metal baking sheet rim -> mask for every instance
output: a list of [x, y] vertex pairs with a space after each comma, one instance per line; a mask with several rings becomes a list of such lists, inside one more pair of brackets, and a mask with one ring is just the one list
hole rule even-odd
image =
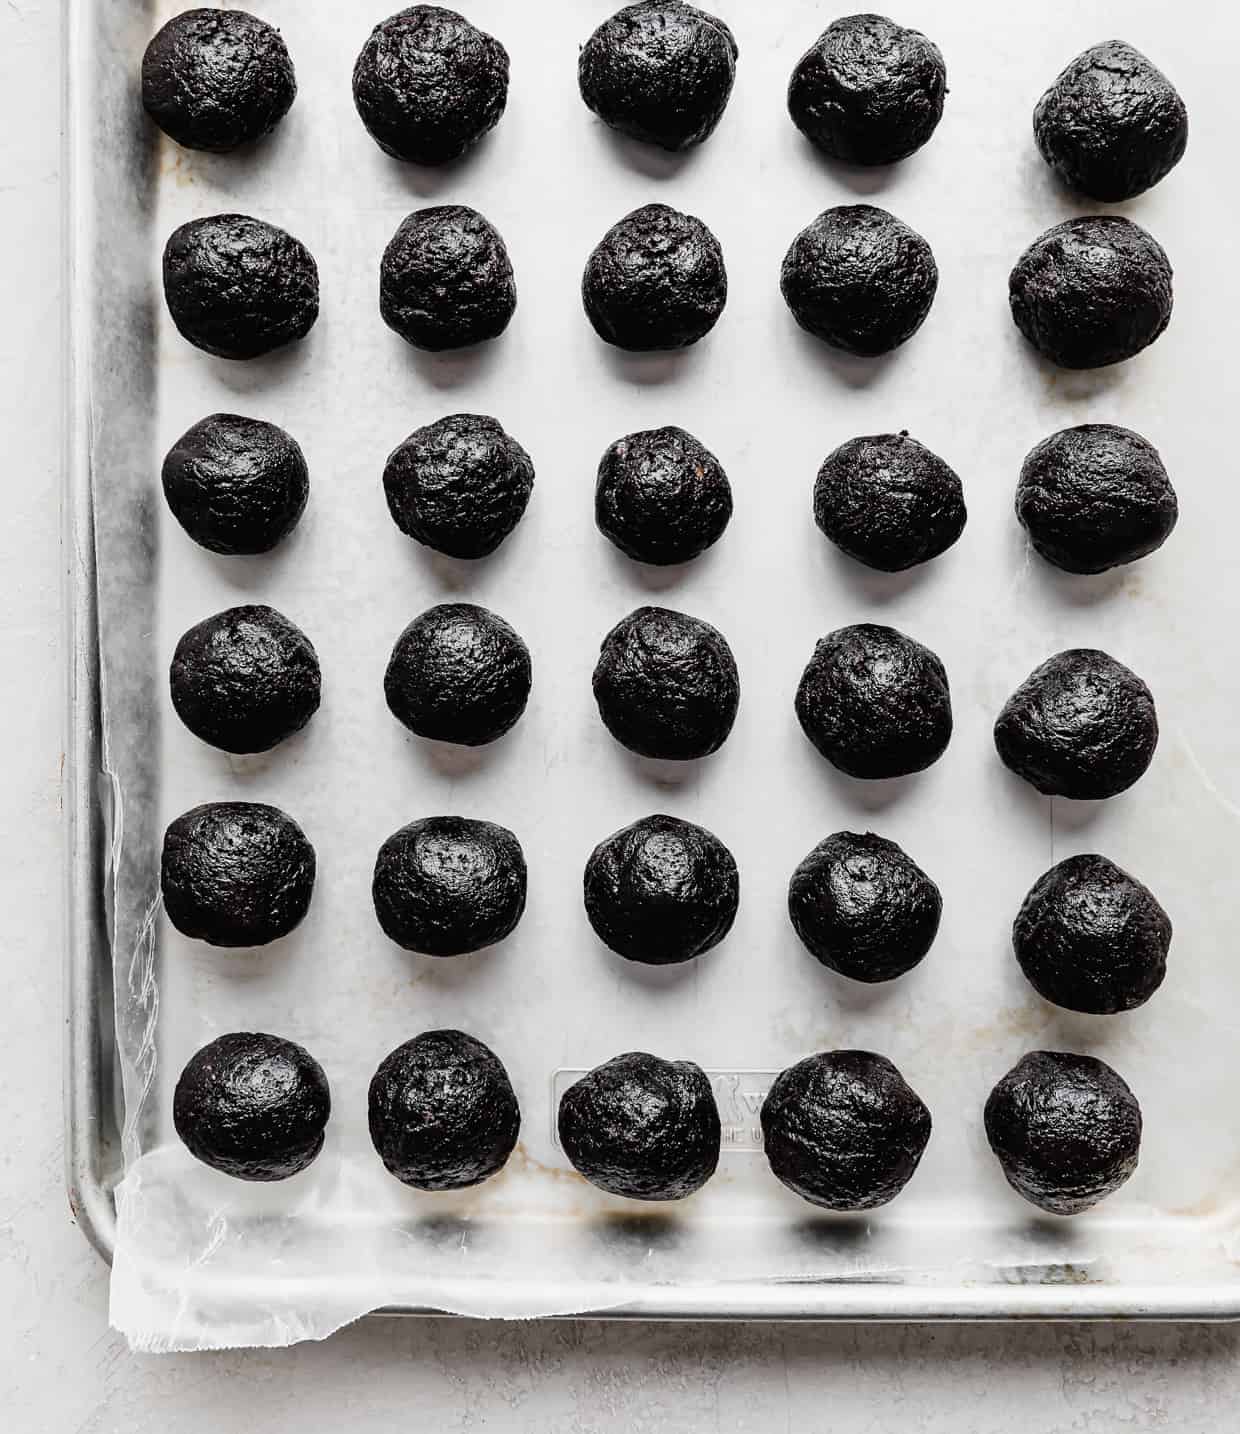
[[[108, 825], [104, 794], [107, 787], [101, 712], [91, 448], [90, 374], [92, 177], [86, 79], [94, 62], [86, 0], [61, 0], [66, 42], [63, 82], [65, 111], [64, 188], [66, 397], [62, 527], [67, 665], [63, 793], [66, 863], [64, 1062], [63, 1080], [66, 1189], [72, 1218], [99, 1256], [110, 1264], [116, 1236], [115, 1180], [120, 1156], [111, 1066], [111, 960], [104, 903]], [[805, 1280], [645, 1286], [639, 1294], [600, 1290], [596, 1306], [581, 1310], [582, 1290], [564, 1291], [565, 1314], [546, 1317], [689, 1321], [761, 1320], [823, 1322], [956, 1322], [1089, 1320], [1240, 1321], [1240, 1296], [1228, 1289], [1206, 1287], [966, 1283], [932, 1288], [880, 1280]], [[384, 1316], [442, 1316], [446, 1311], [432, 1307], [395, 1306], [372, 1311]], [[468, 1281], [445, 1290], [445, 1304], [469, 1305]], [[538, 1301], [554, 1310], [557, 1293], [542, 1286]]]

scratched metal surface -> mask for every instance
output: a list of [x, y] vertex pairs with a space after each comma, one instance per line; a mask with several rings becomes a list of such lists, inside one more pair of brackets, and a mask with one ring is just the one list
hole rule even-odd
[[[282, 26], [299, 69], [300, 99], [273, 141], [243, 160], [182, 153], [144, 130], [133, 87], [140, 52], [164, 7], [76, 7], [79, 431], [93, 506], [111, 867], [107, 884], [127, 1139], [112, 1317], [146, 1347], [279, 1342], [322, 1333], [378, 1304], [518, 1315], [608, 1308], [631, 1313], [832, 1317], [1233, 1314], [1240, 1131], [1229, 1118], [1239, 974], [1232, 958], [1236, 674], [1226, 655], [1240, 600], [1229, 548], [1237, 501], [1227, 462], [1234, 375], [1227, 361], [1238, 279], [1216, 234], [1235, 206], [1213, 179], [1224, 161], [1226, 90], [1216, 61], [1151, 2], [994, 9], [969, 0], [903, 9], [944, 48], [953, 92], [933, 144], [895, 172], [859, 178], [819, 163], [785, 119], [785, 75], [822, 20], [810, 0], [790, 0], [774, 15], [720, 2], [742, 46], [734, 101], [712, 143], [682, 161], [654, 159], [614, 139], [580, 106], [572, 76], [577, 43], [610, 7], [551, 0], [518, 22], [498, 0], [476, 0], [470, 14], [510, 46], [514, 79], [508, 114], [473, 159], [439, 176], [407, 171], [379, 154], [352, 114], [347, 71], [368, 28], [387, 11], [257, 0], [251, 8]], [[896, 1205], [864, 1221], [817, 1220], [740, 1147], [699, 1197], [657, 1218], [601, 1196], [572, 1175], [550, 1136], [552, 1075], [637, 1046], [730, 1072], [776, 1070], [812, 1050], [845, 1044], [888, 1053], [932, 1107], [936, 1129], [919, 1174]], [[1138, 361], [1092, 375], [1056, 374], [1024, 349], [1006, 314], [1006, 273], [1026, 242], [1080, 207], [1056, 188], [1032, 148], [1027, 118], [1039, 91], [1075, 51], [1117, 29], [1160, 61], [1182, 89], [1195, 123], [1188, 159], [1158, 190], [1123, 208], [1162, 240], [1177, 269], [1177, 314], [1167, 335]], [[1141, 1098], [1148, 1126], [1140, 1172], [1112, 1201], [1076, 1222], [1039, 1222], [1006, 1188], [984, 1145], [980, 1107], [996, 1076], [1035, 1045], [1093, 1051], [1117, 1065]], [[386, 1179], [366, 1141], [364, 1087], [378, 1059], [419, 1028], [459, 1024], [491, 1042], [509, 1066], [526, 1111], [521, 1148], [502, 1177], [460, 1197], [418, 1197]], [[1071, 1016], [1041, 1003], [1020, 979], [1006, 933], [1024, 891], [1055, 858], [1100, 849], [1152, 884], [1177, 923], [1170, 977], [1148, 1008], [1117, 1020]], [[259, 953], [231, 957], [180, 939], [154, 907], [157, 844], [166, 821], [194, 802], [227, 797], [275, 801], [302, 822], [320, 852], [320, 880], [310, 917], [291, 938]], [[1070, 580], [1030, 558], [1010, 510], [1015, 474], [1028, 447], [1057, 427], [1096, 419], [1131, 425], [1160, 446], [1181, 495], [1182, 523], [1163, 553], [1115, 576]], [[921, 777], [869, 787], [832, 774], [798, 733], [790, 697], [817, 635], [861, 619], [892, 622], [937, 649], [952, 679], [957, 731], [945, 758]], [[303, 1177], [259, 1192], [194, 1166], [170, 1137], [170, 1088], [187, 1055], [215, 1033], [266, 1027], [304, 1042], [329, 1069], [336, 1105], [325, 1154]], [[1151, 682], [1165, 733], [1154, 767], [1132, 792], [1101, 806], [1041, 800], [998, 766], [988, 730], [1007, 692], [1051, 651], [1082, 644], [1107, 647]], [[579, 906], [580, 866], [597, 839], [656, 809], [702, 821], [733, 847], [742, 873], [742, 913], [724, 946], [686, 969], [645, 974], [600, 949]], [[247, 211], [283, 224], [311, 245], [323, 275], [323, 316], [307, 343], [266, 361], [230, 366], [186, 347], [161, 310], [156, 265], [165, 234], [188, 216]], [[793, 234], [822, 208], [862, 196], [887, 206], [928, 236], [942, 271], [938, 300], [922, 333], [890, 359], [865, 364], [833, 358], [798, 332], [777, 297], [778, 261]], [[732, 641], [742, 675], [741, 718], [717, 757], [674, 772], [627, 758], [597, 723], [588, 680], [599, 638], [628, 609], [655, 600], [707, 617]], [[378, 843], [400, 823], [436, 810], [492, 817], [519, 833], [531, 865], [530, 909], [514, 937], [493, 951], [446, 964], [409, 956], [384, 941], [368, 905], [368, 875]], [[207, 613], [237, 601], [270, 601], [305, 627], [324, 662], [325, 706], [308, 731], [264, 759], [231, 760], [196, 743], [170, 713], [162, 674], [177, 635]], [[944, 889], [944, 927], [928, 961], [893, 986], [864, 991], [830, 977], [804, 954], [783, 914], [787, 875], [816, 840], [837, 828], [874, 829], [903, 843]], [[728, 309], [711, 338], [680, 358], [626, 359], [599, 345], [581, 314], [576, 279], [591, 244], [621, 214], [656, 197], [703, 216], [721, 237], [732, 283]], [[492, 605], [527, 637], [535, 658], [535, 695], [521, 725], [496, 747], [464, 759], [410, 739], [384, 709], [379, 680], [393, 638], [416, 611], [452, 596]], [[417, 424], [460, 409], [495, 413], [532, 453], [539, 477], [527, 520], [494, 559], [472, 568], [415, 551], [389, 523], [378, 482], [385, 453]], [[311, 461], [312, 502], [298, 533], [272, 558], [239, 564], [196, 550], [161, 509], [159, 456], [189, 422], [225, 408], [288, 426]], [[813, 472], [846, 436], [906, 427], [962, 473], [971, 517], [963, 541], [930, 568], [892, 579], [857, 570], [826, 548], [808, 514]], [[476, 355], [435, 359], [412, 354], [377, 318], [377, 256], [405, 212], [452, 199], [476, 205], [499, 226], [513, 255], [521, 304], [505, 338]], [[644, 573], [616, 557], [592, 529], [592, 471], [605, 444], [625, 431], [674, 421], [719, 453], [736, 489], [736, 519], [710, 556], [669, 576]]]

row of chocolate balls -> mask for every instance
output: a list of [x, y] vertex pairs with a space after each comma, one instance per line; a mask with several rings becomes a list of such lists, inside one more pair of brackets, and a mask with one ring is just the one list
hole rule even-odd
[[[1034, 883], [1012, 927], [1012, 945], [1020, 967], [1039, 994], [1059, 1007], [1094, 1014], [1113, 1014], [1142, 1006], [1163, 983], [1172, 923], [1151, 890], [1103, 856], [1083, 855], [1062, 860]], [[299, 825], [277, 807], [247, 802], [217, 802], [194, 807], [169, 824], [162, 847], [161, 888], [166, 913], [177, 931], [221, 948], [254, 948], [286, 936], [300, 924], [311, 904], [317, 869], [315, 850]], [[587, 918], [601, 942], [624, 959], [646, 965], [673, 965], [704, 955], [724, 940], [735, 920], [741, 894], [737, 864], [727, 846], [710, 830], [672, 816], [653, 814], [610, 835], [595, 847], [585, 865], [582, 890]], [[374, 911], [384, 934], [407, 951], [443, 958], [473, 953], [509, 937], [520, 921], [526, 905], [528, 867], [516, 834], [492, 821], [437, 815], [412, 822], [391, 835], [377, 852], [372, 881]], [[899, 845], [880, 836], [842, 831], [825, 838], [799, 863], [788, 884], [787, 913], [802, 944], [825, 968], [870, 985], [898, 978], [923, 961], [938, 934], [943, 902], [937, 885]]]
[[[420, 3], [376, 25], [355, 61], [352, 92], [360, 118], [380, 148], [397, 159], [435, 167], [458, 159], [498, 123], [508, 99], [509, 57], [502, 43], [452, 10]], [[890, 165], [919, 150], [933, 135], [941, 116], [948, 82], [942, 54], [931, 40], [880, 15], [862, 14], [838, 18], [822, 32], [794, 67], [786, 93], [790, 118], [811, 143], [833, 160], [861, 166]], [[583, 102], [610, 127], [640, 142], [677, 152], [701, 143], [714, 131], [730, 99], [739, 49], [732, 31], [721, 18], [678, 0], [639, 0], [598, 26], [579, 50], [578, 83]], [[1188, 124], [1184, 103], [1169, 80], [1144, 55], [1120, 40], [1087, 49], [1066, 67], [1036, 106], [1033, 129], [1040, 153], [1065, 182], [1091, 197], [1115, 202], [1145, 191], [1168, 173], [1186, 151]], [[149, 44], [142, 65], [142, 103], [159, 127], [184, 146], [224, 153], [268, 135], [288, 111], [297, 93], [294, 66], [279, 32], [246, 12], [197, 9], [169, 20]]]
[[[1048, 359], [1070, 369], [1096, 368], [1131, 358], [1156, 340], [1171, 320], [1172, 269], [1163, 248], [1144, 229], [1124, 217], [1088, 216], [1057, 224], [1029, 245], [1009, 275], [1009, 300], [1013, 320], [1027, 340]], [[163, 251], [163, 287], [168, 310], [179, 332], [196, 347], [226, 359], [251, 359], [306, 336], [319, 316], [319, 270], [307, 247], [284, 230], [249, 215], [219, 214], [189, 221], [172, 232]], [[796, 236], [783, 261], [779, 288], [800, 327], [835, 349], [867, 358], [884, 354], [904, 343], [922, 326], [937, 292], [939, 270], [923, 236], [884, 209], [862, 204], [827, 209]], [[700, 219], [656, 202], [633, 211], [609, 229], [587, 260], [580, 289], [586, 314], [601, 339], [625, 351], [642, 352], [685, 349], [713, 330], [727, 302], [728, 280], [720, 242]], [[381, 318], [411, 345], [434, 353], [493, 340], [505, 331], [516, 309], [517, 293], [509, 252], [497, 229], [472, 207], [449, 205], [417, 209], [404, 220], [385, 249], [378, 271]]]
[[[1157, 450], [1137, 433], [1114, 425], [1090, 424], [1060, 431], [1038, 444], [1022, 463], [1016, 494], [1016, 514], [1038, 553], [1069, 573], [1095, 573], [1133, 561], [1161, 547], [1178, 520], [1178, 499]], [[533, 490], [536, 471], [528, 453], [493, 417], [456, 413], [418, 429], [388, 455], [382, 482], [391, 516], [404, 534], [452, 558], [477, 559], [492, 554], [521, 521]], [[906, 433], [854, 437], [831, 452], [818, 470], [813, 492], [813, 515], [822, 532], [852, 558], [879, 571], [902, 571], [944, 553], [962, 534], [967, 516], [962, 481], [947, 463]], [[307, 503], [310, 476], [302, 450], [289, 434], [272, 424], [232, 414], [215, 414], [193, 425], [169, 450], [162, 467], [162, 486], [171, 511], [193, 540], [217, 554], [250, 555], [270, 551], [296, 526]], [[734, 511], [731, 483], [719, 459], [690, 433], [673, 426], [629, 434], [608, 446], [596, 470], [595, 515], [599, 530], [629, 557], [649, 565], [677, 565], [694, 559], [720, 539]]]
[[[824, 758], [853, 778], [876, 779], [909, 775], [931, 766], [945, 752], [954, 727], [946, 668], [934, 652], [891, 626], [860, 624], [835, 630], [819, 640], [797, 686], [794, 707], [802, 729]], [[1160, 736], [1154, 700], [1144, 680], [1110, 655], [1096, 649], [1067, 649], [1040, 664], [1003, 705], [993, 731], [1002, 762], [1046, 795], [1088, 800], [1115, 796], [1141, 778], [1152, 759]], [[603, 639], [591, 682], [600, 717], [614, 738], [638, 756], [673, 761], [700, 759], [720, 749], [732, 730], [739, 704], [739, 676], [729, 643], [712, 624], [674, 609], [644, 605], [623, 618]], [[234, 754], [267, 751], [308, 723], [320, 704], [321, 670], [314, 646], [297, 626], [269, 606], [249, 605], [225, 610], [191, 627], [176, 644], [170, 668], [170, 698], [181, 720], [201, 740]], [[384, 694], [392, 714], [416, 736], [471, 747], [485, 746], [510, 731], [524, 712], [532, 685], [531, 653], [517, 632], [495, 613], [472, 603], [447, 603], [427, 609], [407, 626], [395, 643], [384, 677]]]
[[[841, 1212], [872, 1210], [894, 1200], [915, 1173], [931, 1135], [931, 1112], [889, 1059], [861, 1049], [814, 1054], [777, 1075], [760, 1110], [763, 1150], [775, 1177], [814, 1206]], [[986, 1135], [1009, 1183], [1021, 1196], [1048, 1213], [1071, 1216], [1089, 1208], [1123, 1184], [1137, 1168], [1143, 1123], [1138, 1101], [1117, 1071], [1093, 1057], [1037, 1050], [1026, 1055], [993, 1088], [983, 1110]], [[645, 1201], [676, 1201], [700, 1191], [718, 1169], [723, 1126], [711, 1079], [698, 1064], [629, 1051], [589, 1071], [563, 1092], [556, 1115], [560, 1146], [579, 1175], [610, 1195]], [[501, 1172], [515, 1148], [521, 1125], [520, 1104], [503, 1062], [484, 1042], [457, 1030], [431, 1030], [397, 1047], [380, 1063], [368, 1087], [368, 1123], [372, 1143], [388, 1172], [413, 1190], [446, 1191], [473, 1187]], [[323, 1067], [303, 1048], [281, 1036], [238, 1031], [218, 1038], [193, 1055], [178, 1080], [173, 1099], [174, 1129], [194, 1157], [229, 1176], [261, 1182], [287, 1178], [310, 1166], [323, 1147], [332, 1101]]]

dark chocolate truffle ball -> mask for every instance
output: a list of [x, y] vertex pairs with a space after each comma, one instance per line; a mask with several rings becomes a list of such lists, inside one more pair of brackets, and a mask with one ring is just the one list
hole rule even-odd
[[861, 624], [837, 630], [820, 639], [799, 683], [794, 706], [805, 735], [825, 758], [849, 776], [871, 779], [901, 776], [926, 769], [941, 756], [951, 737], [953, 723], [950, 694], [945, 670], [937, 654], [893, 628], [872, 624]]
[[176, 15], [159, 30], [144, 52], [141, 80], [143, 108], [159, 127], [182, 147], [224, 154], [270, 133], [292, 106], [297, 90], [293, 64], [278, 30], [245, 11], [199, 8]]
[[284, 230], [260, 220], [237, 214], [221, 214], [185, 222], [170, 235], [163, 254], [163, 287], [168, 310], [179, 333], [198, 349], [226, 359], [253, 359], [306, 336], [319, 315], [319, 281], [316, 263], [307, 248]]
[[1155, 341], [1169, 324], [1173, 307], [1172, 270], [1164, 250], [1150, 234], [1126, 218], [1092, 216], [1065, 221], [1045, 232], [1026, 249], [1009, 276], [1009, 297], [1012, 316], [1022, 335], [1047, 359], [1068, 369], [1093, 369], [1129, 359]]
[[170, 698], [179, 717], [197, 737], [213, 746], [232, 753], [255, 753], [269, 750], [307, 724], [320, 705], [321, 673], [315, 649], [302, 631], [280, 613], [261, 604], [230, 608], [191, 627], [177, 643], [170, 669]]
[[884, 1205], [897, 1196], [915, 1172], [930, 1137], [932, 1116], [889, 1059], [866, 1051], [840, 1050], [813, 1055], [782, 1072], [771, 1086], [761, 1109], [764, 1149], [773, 1173], [782, 1183], [813, 1205], [840, 1212], [867, 1210]]
[[183, 934], [219, 947], [238, 948], [264, 945], [290, 933], [304, 918], [312, 896], [316, 872], [316, 853], [299, 825], [274, 806], [245, 802], [216, 802], [195, 807], [172, 822], [164, 835], [161, 869], [161, 886], [165, 910], [174, 927]]
[[220, 554], [250, 555], [268, 552], [294, 529], [306, 506], [310, 478], [302, 450], [289, 434], [276, 425], [239, 415], [219, 413], [203, 419], [186, 431], [167, 453], [162, 466], [162, 486], [169, 508], [186, 533], [204, 548]]
[[220, 1037], [201, 1048], [186, 1065], [175, 1087], [172, 1116], [177, 1134], [193, 1156], [205, 1164], [235, 1178], [253, 1181], [273, 1181], [288, 1178], [309, 1166], [321, 1151], [331, 1108], [329, 1084], [321, 1066], [303, 1047], [275, 1035], [237, 1031]]
[[409, 730], [422, 737], [467, 746], [482, 746], [497, 739], [515, 725], [525, 709], [531, 687], [532, 667], [528, 647], [508, 623], [482, 606], [453, 602], [428, 609], [407, 626], [395, 644], [385, 675], [384, 688], [389, 709]]
[[595, 30], [580, 52], [578, 73], [581, 95], [587, 106], [612, 128], [636, 140], [679, 152], [704, 141], [713, 132], [725, 109], [733, 87], [738, 47], [730, 29], [720, 18], [678, 0], [642, 0], [619, 11]]
[[739, 703], [739, 679], [733, 654], [721, 633], [706, 622], [669, 609], [649, 606], [636, 609], [605, 636], [593, 676], [593, 691], [602, 720], [614, 738], [631, 751], [646, 757], [683, 760], [705, 756], [719, 749], [731, 731]]
[[417, 820], [391, 835], [378, 851], [371, 888], [376, 914], [386, 935], [405, 949], [427, 955], [449, 957], [476, 951], [502, 940], [514, 930], [525, 908], [527, 876], [526, 865], [520, 843], [511, 831], [495, 823], [445, 815]]
[[720, 538], [732, 514], [733, 506], [730, 483], [718, 459], [687, 431], [672, 426], [630, 434], [610, 445], [599, 464], [595, 500], [596, 521], [600, 531], [631, 559], [654, 565], [672, 565], [691, 561]]
[[1069, 649], [1045, 661], [1019, 686], [1004, 706], [993, 729], [996, 747], [1003, 763], [1045, 795], [1084, 799], [1107, 798], [1126, 790], [1142, 776], [1153, 758], [1160, 732], [1153, 698], [1148, 687], [1135, 673], [1106, 653], [1095, 649]]
[[394, 158], [430, 166], [443, 165], [461, 156], [497, 124], [506, 106], [509, 80], [509, 55], [502, 44], [454, 11], [431, 5], [414, 5], [377, 24], [360, 53], [353, 72], [353, 100], [367, 130], [383, 151]]
[[520, 1127], [520, 1110], [512, 1084], [500, 1059], [482, 1041], [454, 1029], [424, 1032], [395, 1049], [378, 1067], [369, 1086], [369, 1128], [372, 1141], [388, 1172], [404, 1184], [423, 1191], [456, 1190], [474, 1186], [500, 1172], [516, 1145]]
[[815, 520], [822, 532], [846, 554], [871, 568], [886, 572], [900, 572], [936, 557], [953, 545], [962, 533], [967, 517], [960, 478], [942, 459], [904, 433], [853, 438], [833, 451], [823, 462], [816, 479], [813, 503]]
[[589, 257], [582, 279], [582, 295], [586, 313], [598, 335], [608, 343], [628, 351], [678, 350], [696, 343], [715, 326], [727, 299], [727, 277], [720, 243], [700, 219], [655, 202], [633, 211], [608, 230]]
[[1037, 553], [1056, 566], [1070, 573], [1093, 574], [1132, 562], [1160, 548], [1175, 527], [1178, 517], [1178, 500], [1157, 450], [1136, 432], [1108, 424], [1090, 424], [1063, 430], [1040, 442], [1024, 460], [1017, 489], [1016, 514]]
[[671, 816], [655, 815], [640, 820], [608, 837], [593, 850], [584, 872], [585, 911], [597, 936], [613, 951], [628, 960], [653, 966], [685, 962], [713, 948], [725, 937], [733, 924], [739, 900], [739, 880], [735, 860], [725, 845], [709, 830]]
[[516, 308], [517, 298], [512, 266], [504, 241], [492, 224], [477, 211], [463, 205], [443, 205], [416, 210], [403, 221], [383, 253], [380, 274], [380, 313], [385, 323], [414, 347], [434, 352], [458, 349], [493, 339], [505, 331]]
[[1182, 159], [1188, 140], [1188, 116], [1183, 102], [1169, 79], [1142, 54], [1124, 41], [1114, 40], [1087, 49], [1067, 66], [1038, 102], [1032, 124], [1038, 148], [1049, 165], [1069, 187], [1096, 200], [1115, 202], [1137, 196], [1157, 183]]
[[1010, 1185], [1027, 1200], [1048, 1213], [1067, 1216], [1083, 1212], [1120, 1187], [1137, 1168], [1142, 1127], [1141, 1108], [1129, 1087], [1111, 1067], [1096, 1058], [1063, 1052], [1037, 1051], [1025, 1055], [995, 1086], [986, 1102], [984, 1116], [987, 1139]]
[[560, 1143], [573, 1166], [586, 1180], [609, 1194], [650, 1201], [678, 1200], [695, 1193], [716, 1171], [721, 1145], [721, 1122], [710, 1081], [702, 1069], [691, 1061], [667, 1061], [639, 1051], [617, 1056], [579, 1079], [563, 1093], [559, 1103], [558, 1128]]
[[890, 164], [910, 156], [930, 139], [940, 120], [947, 90], [945, 65], [939, 49], [922, 34], [875, 14], [861, 14], [836, 19], [804, 54], [793, 71], [787, 94], [788, 111], [797, 128], [828, 157], [848, 164], [870, 166]]
[[1027, 896], [1013, 926], [1013, 948], [1023, 972], [1040, 995], [1060, 1007], [1092, 1014], [1111, 1014], [1138, 1008], [1153, 995], [1164, 979], [1173, 925], [1150, 889], [1101, 855], [1080, 855], [1061, 861], [1039, 879]]
[[494, 418], [472, 414], [458, 414], [443, 418], [414, 432], [389, 455], [382, 478], [389, 509], [400, 531], [435, 550], [460, 559], [478, 559], [493, 553], [518, 524], [528, 504], [534, 481], [534, 467], [527, 452]]
[[896, 843], [869, 833], [838, 832], [821, 841], [796, 869], [789, 884], [788, 909], [793, 926], [808, 951], [824, 966], [854, 980], [870, 983], [892, 980], [916, 966], [925, 957], [938, 931], [943, 903], [938, 887]]
[[938, 270], [929, 246], [923, 237], [884, 209], [865, 204], [835, 207], [822, 213], [796, 237], [783, 260], [780, 291], [800, 327], [835, 348], [860, 356], [878, 356], [898, 347], [918, 330], [928, 314], [938, 286]]

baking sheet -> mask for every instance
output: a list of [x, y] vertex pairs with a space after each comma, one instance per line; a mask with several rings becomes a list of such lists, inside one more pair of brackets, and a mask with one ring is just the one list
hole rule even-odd
[[[93, 285], [77, 344], [87, 357], [117, 1023], [127, 1121], [111, 1320], [144, 1350], [278, 1344], [320, 1336], [382, 1305], [512, 1316], [627, 1307], [684, 1314], [1148, 1313], [1183, 1305], [1191, 1288], [1204, 1314], [1236, 1312], [1240, 1129], [1231, 1118], [1235, 1041], [1236, 633], [1240, 587], [1230, 555], [1238, 501], [1227, 458], [1236, 381], [1228, 347], [1240, 280], [1230, 261], [1226, 31], [1238, 22], [1207, 4], [1053, 3], [1036, 9], [908, 0], [896, 18], [929, 32], [946, 54], [951, 92], [940, 131], [922, 154], [889, 172], [858, 175], [821, 162], [787, 122], [782, 95], [792, 63], [832, 15], [808, 0], [757, 7], [717, 0], [741, 45], [736, 92], [714, 139], [683, 159], [650, 154], [611, 135], [579, 103], [575, 49], [612, 4], [553, 0], [522, 9], [474, 0], [468, 13], [510, 48], [514, 78], [506, 117], [470, 159], [441, 173], [385, 159], [355, 119], [348, 85], [353, 56], [390, 4], [246, 3], [283, 30], [299, 72], [298, 103], [272, 140], [247, 157], [197, 156], [151, 136], [135, 85], [144, 41], [175, 8], [134, 2], [80, 12], [91, 140], [77, 198]], [[845, 1044], [889, 1054], [931, 1107], [936, 1127], [918, 1175], [896, 1204], [862, 1219], [824, 1219], [777, 1185], [754, 1150], [732, 1150], [706, 1190], [659, 1213], [601, 1195], [573, 1174], [551, 1139], [553, 1075], [639, 1047], [738, 1077]], [[1069, 57], [1114, 33], [1150, 52], [1182, 89], [1194, 127], [1187, 160], [1154, 193], [1119, 208], [1152, 229], [1176, 265], [1176, 315], [1166, 336], [1135, 362], [1087, 375], [1055, 372], [1024, 348], [1007, 316], [1006, 274], [1025, 243], [1081, 206], [1056, 187], [1028, 134], [1033, 101]], [[994, 1079], [1037, 1045], [1101, 1054], [1130, 1080], [1147, 1116], [1141, 1169], [1104, 1207], [1070, 1222], [1041, 1220], [1009, 1190], [985, 1147], [980, 1108]], [[417, 1195], [386, 1177], [365, 1134], [365, 1085], [392, 1046], [432, 1025], [459, 1025], [491, 1043], [508, 1066], [525, 1112], [520, 1146], [502, 1177], [461, 1195]], [[1167, 984], [1147, 1008], [1120, 1018], [1077, 1017], [1039, 1001], [1011, 960], [1007, 929], [1026, 889], [1055, 859], [1102, 850], [1153, 886], [1177, 926]], [[1164, 551], [1118, 575], [1070, 579], [1029, 556], [1010, 508], [1022, 455], [1053, 429], [1090, 420], [1133, 426], [1160, 447], [1181, 497], [1182, 521]], [[823, 764], [797, 729], [791, 696], [817, 636], [861, 619], [893, 623], [939, 651], [951, 678], [957, 731], [931, 771], [892, 783], [858, 784]], [[191, 804], [220, 798], [274, 801], [301, 822], [319, 852], [319, 881], [309, 917], [291, 937], [255, 953], [222, 953], [180, 938], [157, 908], [158, 847], [164, 824]], [[1104, 646], [1151, 682], [1164, 728], [1157, 760], [1134, 790], [1105, 804], [1043, 800], [1002, 769], [989, 730], [1004, 697], [1039, 660], [1069, 644]], [[171, 1089], [186, 1058], [215, 1034], [265, 1028], [304, 1043], [328, 1070], [335, 1104], [324, 1153], [306, 1173], [271, 1188], [241, 1185], [193, 1163], [171, 1135]], [[731, 846], [741, 868], [741, 912], [726, 943], [689, 967], [646, 972], [615, 959], [593, 938], [580, 903], [580, 868], [600, 837], [653, 810], [703, 822]], [[273, 220], [307, 242], [321, 266], [322, 317], [305, 344], [247, 365], [207, 358], [176, 336], [159, 300], [158, 258], [166, 233], [188, 218], [231, 209]], [[938, 299], [922, 332], [886, 360], [850, 361], [799, 333], [777, 294], [779, 262], [793, 235], [825, 206], [865, 199], [887, 206], [929, 238], [941, 271]], [[743, 693], [734, 735], [715, 758], [675, 767], [631, 758], [601, 728], [588, 683], [599, 640], [617, 619], [645, 601], [676, 606], [717, 624], [735, 648]], [[368, 900], [374, 851], [399, 824], [437, 811], [492, 818], [517, 831], [531, 867], [528, 913], [501, 947], [449, 962], [408, 955], [384, 940]], [[233, 759], [199, 744], [171, 714], [164, 672], [177, 636], [201, 617], [236, 602], [270, 602], [307, 630], [323, 661], [324, 707], [307, 730], [266, 757]], [[839, 828], [877, 831], [902, 843], [944, 890], [942, 933], [924, 965], [892, 985], [863, 990], [825, 972], [801, 949], [784, 915], [787, 876], [815, 841]], [[598, 342], [581, 312], [577, 280], [589, 248], [620, 215], [656, 198], [702, 216], [722, 240], [732, 290], [717, 330], [683, 356], [625, 357]], [[528, 516], [496, 556], [475, 566], [434, 556], [403, 538], [388, 519], [379, 478], [386, 453], [415, 427], [454, 410], [493, 413], [533, 455], [538, 477]], [[534, 696], [519, 727], [492, 747], [467, 754], [415, 740], [386, 712], [380, 681], [393, 639], [428, 604], [481, 601], [517, 626], [534, 653]], [[951, 462], [964, 480], [970, 525], [951, 553], [911, 575], [869, 574], [832, 551], [810, 519], [812, 477], [825, 452], [852, 435], [904, 428]], [[184, 427], [222, 409], [286, 425], [308, 454], [312, 499], [299, 530], [269, 559], [220, 559], [193, 546], [162, 508], [157, 465]], [[377, 261], [397, 222], [418, 205], [460, 201], [479, 207], [506, 236], [520, 303], [503, 339], [464, 356], [417, 355], [377, 317]], [[593, 470], [604, 447], [624, 431], [682, 424], [718, 453], [733, 480], [736, 516], [719, 545], [691, 567], [658, 574], [619, 557], [592, 527]], [[1189, 11], [1210, 19], [1219, 44], [1203, 47]]]

